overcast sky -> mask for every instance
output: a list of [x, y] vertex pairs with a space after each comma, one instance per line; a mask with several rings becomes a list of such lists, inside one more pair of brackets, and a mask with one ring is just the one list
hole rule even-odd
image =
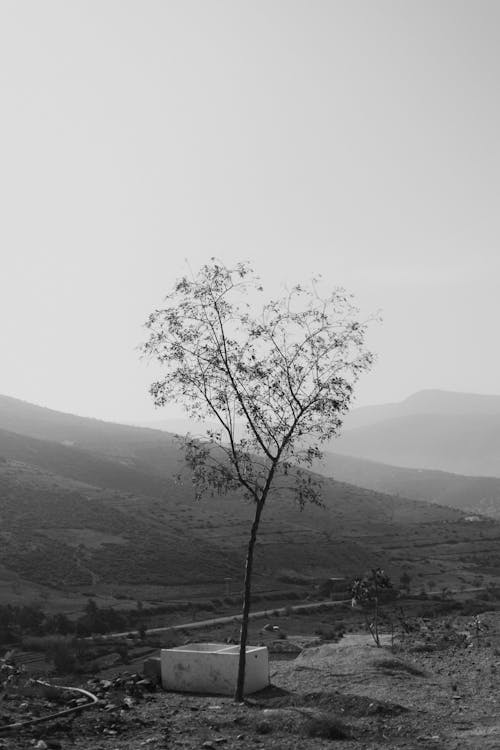
[[214, 254], [228, 263], [248, 258], [272, 290], [322, 272], [327, 285], [346, 285], [366, 312], [382, 309], [384, 319], [369, 341], [378, 354], [378, 364], [359, 386], [358, 404], [398, 400], [423, 387], [487, 393], [500, 393], [499, 315], [500, 227], [500, 3], [496, 0], [103, 0], [0, 0], [0, 347], [0, 392], [66, 411], [115, 420], [147, 420], [155, 417], [146, 389], [154, 373], [140, 362], [135, 347], [145, 337], [140, 325], [184, 270], [186, 257], [194, 269]]

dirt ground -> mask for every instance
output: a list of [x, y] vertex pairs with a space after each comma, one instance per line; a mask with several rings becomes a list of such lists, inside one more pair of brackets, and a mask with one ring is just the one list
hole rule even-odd
[[[481, 630], [476, 632], [470, 626], [470, 618], [447, 618], [438, 624], [421, 622], [418, 634], [409, 634], [400, 645], [377, 648], [364, 637], [349, 636], [338, 643], [326, 643], [305, 649], [293, 660], [272, 660], [270, 666], [271, 686], [260, 693], [252, 695], [244, 705], [235, 705], [229, 697], [199, 696], [134, 689], [134, 679], [117, 680], [119, 684], [100, 685], [101, 697], [99, 705], [75, 716], [10, 734], [0, 733], [0, 748], [11, 750], [164, 750], [168, 748], [240, 750], [246, 748], [284, 750], [314, 750], [334, 745], [350, 750], [389, 748], [437, 750], [499, 750], [500, 743], [500, 612], [481, 614]], [[8, 695], [1, 703], [4, 707], [9, 705]]]

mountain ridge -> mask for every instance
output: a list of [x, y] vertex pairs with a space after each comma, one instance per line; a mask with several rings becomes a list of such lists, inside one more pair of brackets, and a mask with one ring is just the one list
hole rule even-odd
[[350, 429], [375, 423], [399, 416], [409, 416], [417, 413], [424, 414], [439, 414], [500, 413], [500, 395], [490, 394], [479, 394], [439, 389], [423, 389], [413, 393], [401, 401], [370, 405], [354, 408], [349, 412], [344, 421], [344, 429]]

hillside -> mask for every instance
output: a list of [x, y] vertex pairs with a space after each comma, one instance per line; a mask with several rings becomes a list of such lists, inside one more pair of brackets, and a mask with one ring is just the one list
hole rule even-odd
[[439, 391], [423, 391], [412, 396], [399, 404], [391, 404], [354, 410], [345, 421], [345, 428], [340, 437], [330, 442], [327, 448], [334, 453], [357, 457], [401, 467], [437, 470], [466, 475], [500, 477], [500, 397], [471, 394], [458, 394]]
[[[145, 578], [151, 583], [166, 584], [186, 582], [192, 578], [212, 580], [236, 573], [242, 564], [252, 508], [236, 496], [215, 497], [196, 502], [190, 484], [178, 485], [171, 479], [145, 475], [110, 460], [100, 460], [83, 451], [0, 431], [0, 497], [4, 540], [10, 540], [3, 548], [2, 563], [41, 580], [46, 576], [44, 561], [62, 555], [67, 561], [64, 566], [54, 565], [49, 581], [56, 576], [61, 585], [87, 583], [94, 577], [111, 582], [138, 583]], [[367, 564], [366, 551], [359, 545], [358, 538], [366, 533], [383, 533], [409, 526], [458, 521], [462, 515], [452, 510], [408, 500], [395, 501], [386, 495], [325, 479], [323, 489], [324, 509], [311, 507], [302, 512], [286, 497], [279, 497], [269, 504], [263, 521], [257, 567], [262, 575], [274, 575], [281, 569], [299, 568], [313, 574], [316, 568], [327, 569], [333, 562], [342, 569]], [[333, 550], [331, 544], [339, 535], [344, 539]], [[207, 560], [203, 562], [203, 546], [209, 549]]]
[[334, 452], [405, 467], [431, 469], [463, 474], [500, 477], [500, 415], [433, 415], [400, 417], [367, 426], [345, 431], [341, 437], [331, 442], [329, 446]]
[[[113, 423], [64, 413], [5, 396], [0, 396], [0, 428], [6, 431], [45, 441], [57, 443], [69, 448], [79, 448], [93, 453], [101, 457], [108, 457], [149, 469], [153, 466], [156, 471], [163, 470], [170, 475], [174, 472], [178, 459], [178, 454], [172, 449], [177, 444], [173, 436], [162, 431]], [[169, 459], [173, 463], [165, 464]]]
[[478, 513], [500, 519], [500, 478], [467, 476], [439, 471], [398, 467], [356, 457], [325, 452], [322, 461], [315, 465], [315, 471], [326, 476], [330, 476], [338, 480], [392, 495], [434, 502], [474, 513]]
[[[174, 478], [182, 464], [177, 442], [171, 435], [66, 415], [21, 403], [19, 423], [15, 419], [15, 399], [2, 400], [9, 405], [6, 421], [10, 430], [0, 429], [0, 512], [2, 520], [0, 563], [0, 581], [33, 582], [56, 590], [117, 595], [135, 598], [160, 600], [183, 586], [187, 592], [201, 588], [223, 593], [227, 577], [239, 585], [253, 507], [235, 495], [208, 498], [196, 503], [189, 479], [180, 484]], [[405, 564], [415, 575], [460, 577], [464, 580], [494, 567], [494, 540], [500, 536], [500, 528], [491, 523], [466, 524], [460, 511], [415, 500], [396, 497], [323, 477], [323, 507], [310, 506], [302, 512], [285, 494], [270, 501], [264, 513], [256, 555], [256, 584], [275, 587], [282, 578], [352, 576], [371, 565], [381, 564], [396, 576]], [[31, 433], [41, 435], [46, 428], [48, 438], [33, 437]]]
[[344, 420], [345, 429], [354, 429], [358, 427], [363, 427], [390, 419], [416, 415], [427, 415], [438, 414], [442, 415], [493, 414], [500, 414], [500, 396], [455, 392], [436, 389], [429, 389], [416, 392], [400, 402], [389, 403], [355, 408], [351, 410]]
[[[406, 467], [482, 477], [500, 477], [500, 396], [449, 392], [438, 390], [428, 390], [415, 393], [401, 402], [356, 408], [346, 415], [340, 437], [330, 442], [327, 448], [332, 453], [361, 458], [398, 467]], [[150, 424], [160, 430], [169, 430], [183, 434], [189, 430], [196, 432], [202, 431], [187, 420], [160, 420]], [[344, 475], [346, 480], [358, 484], [356, 476]], [[428, 498], [427, 494], [417, 496]], [[416, 496], [411, 491], [409, 497]], [[388, 484], [386, 491], [391, 491]]]

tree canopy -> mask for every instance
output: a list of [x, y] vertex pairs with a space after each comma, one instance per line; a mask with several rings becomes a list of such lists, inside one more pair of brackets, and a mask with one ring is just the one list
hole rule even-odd
[[[216, 262], [203, 267], [197, 276], [182, 278], [165, 300], [166, 305], [151, 314], [147, 323], [150, 338], [144, 346], [144, 352], [155, 357], [162, 367], [162, 377], [150, 386], [154, 402], [158, 407], [170, 402], [183, 404], [189, 416], [198, 421], [209, 420], [218, 426], [206, 432], [207, 441], [188, 440], [187, 458], [200, 494], [208, 489], [220, 492], [243, 488], [247, 497], [258, 502], [267, 485], [270, 466], [276, 466], [274, 475], [292, 472], [292, 465], [309, 465], [320, 456], [320, 445], [336, 435], [351, 401], [355, 380], [371, 365], [372, 356], [364, 346], [367, 323], [359, 320], [350, 296], [343, 289], [336, 289], [326, 297], [320, 297], [318, 281], [312, 281], [308, 287], [297, 285], [280, 298], [263, 304], [257, 315], [252, 310], [257, 294], [262, 294], [262, 286], [247, 264], [240, 263], [232, 269]], [[302, 503], [314, 498], [302, 481], [296, 486], [288, 481], [287, 488]]]

